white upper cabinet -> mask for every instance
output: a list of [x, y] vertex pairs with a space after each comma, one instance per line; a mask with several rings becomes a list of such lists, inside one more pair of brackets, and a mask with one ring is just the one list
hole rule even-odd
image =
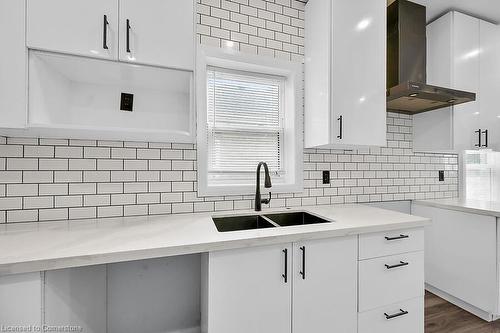
[[479, 88], [480, 122], [480, 126], [482, 133], [482, 144], [488, 148], [496, 151], [500, 151], [500, 109], [498, 105], [498, 95], [500, 91], [500, 30], [499, 26], [484, 21], [480, 21], [480, 38], [481, 42]]
[[0, 3], [0, 39], [3, 45], [0, 55], [0, 127], [17, 128], [25, 128], [27, 121], [27, 94], [26, 83], [27, 71], [26, 67], [27, 57], [27, 53], [25, 43], [25, 2], [17, 0], [2, 0]]
[[500, 149], [500, 113], [498, 109], [497, 95], [500, 88], [500, 29], [497, 25], [457, 12], [451, 11], [427, 26], [427, 76], [429, 84], [444, 86], [476, 93], [476, 101], [426, 113], [414, 115], [414, 151], [448, 151], [457, 152], [468, 149], [490, 148], [496, 150]]
[[131, 62], [141, 64], [188, 70], [194, 70], [195, 27], [194, 0], [75, 0], [28, 0], [27, 47], [34, 49]]
[[344, 1], [339, 0], [310, 0], [306, 6], [306, 26], [305, 103], [305, 147], [315, 147], [386, 146], [386, 0], [376, 0]]
[[475, 18], [457, 12], [453, 14], [453, 24], [452, 43], [453, 47], [452, 54], [452, 87], [455, 89], [476, 92], [477, 98], [476, 102], [471, 102], [459, 105], [453, 107], [454, 125], [454, 145], [456, 150], [469, 149], [478, 143], [480, 133], [475, 133], [479, 128], [480, 105], [478, 100], [480, 96], [479, 85], [480, 57], [480, 39], [479, 20]]
[[31, 48], [101, 58], [118, 59], [118, 0], [84, 0], [79, 1], [57, 0], [27, 0], [27, 46]]
[[192, 70], [194, 66], [195, 29], [194, 4], [192, 0], [120, 0], [120, 60], [158, 66]]

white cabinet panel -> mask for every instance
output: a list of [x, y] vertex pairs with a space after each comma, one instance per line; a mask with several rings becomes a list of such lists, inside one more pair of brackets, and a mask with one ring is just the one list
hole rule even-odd
[[[333, 50], [332, 58], [333, 66], [331, 94], [334, 117], [334, 129], [339, 130], [337, 134], [342, 136], [334, 142], [344, 145], [374, 145], [385, 146], [386, 142], [386, 0], [369, 0], [353, 1], [333, 0]], [[342, 115], [342, 123], [335, 121]], [[346, 64], [355, 64], [346, 69]]]
[[44, 299], [45, 307], [45, 324], [50, 326], [69, 325], [82, 327], [82, 332], [97, 333], [106, 332], [106, 308], [107, 304], [106, 291], [106, 265], [100, 265], [98, 266], [89, 266], [83, 267], [49, 271], [45, 272], [45, 294]]
[[[27, 0], [27, 19], [27, 45], [31, 48], [109, 59], [118, 59], [118, 0], [91, 0], [79, 1], [57, 0]], [[104, 16], [106, 16], [107, 24], [105, 22]]]
[[[253, 333], [257, 332], [274, 333], [291, 333], [291, 291], [292, 281], [291, 270], [292, 248], [291, 244], [285, 244], [214, 252], [208, 253], [205, 264], [206, 301], [204, 318], [202, 322], [202, 332], [233, 333]], [[286, 283], [283, 275], [287, 276]]]
[[42, 306], [41, 302], [42, 288], [41, 276], [39, 272], [31, 273], [0, 276], [0, 324], [5, 326], [10, 325], [32, 325], [41, 326], [41, 310]]
[[364, 234], [359, 236], [359, 260], [385, 256], [409, 252], [420, 251], [424, 250], [424, 231], [421, 227], [417, 229], [410, 229]]
[[120, 0], [120, 60], [167, 67], [191, 70], [194, 68], [195, 27], [194, 4], [193, 0]]
[[296, 333], [323, 332], [327, 329], [334, 332], [353, 333], [357, 332], [357, 240], [355, 236], [339, 238], [316, 240], [293, 244], [293, 320], [292, 331]]
[[[345, 1], [339, 0], [317, 0], [306, 3], [306, 70], [305, 129], [305, 147], [342, 147], [365, 146], [385, 146], [386, 142], [386, 0]], [[345, 63], [356, 63], [346, 70]]]
[[[458, 12], [454, 12], [453, 19], [453, 55], [452, 64], [453, 68], [452, 85], [453, 88], [467, 91], [476, 92], [479, 100], [480, 96], [479, 85], [480, 48], [479, 19], [474, 18]], [[453, 107], [454, 121], [454, 148], [458, 150], [473, 148], [478, 142], [479, 133], [475, 133], [480, 127], [479, 118], [480, 114], [479, 101], [475, 101], [459, 105]]]
[[[424, 298], [420, 297], [407, 301], [402, 302], [358, 314], [359, 328], [358, 333], [424, 333]], [[402, 315], [392, 318], [390, 317], [398, 314]], [[386, 319], [388, 315], [390, 319]]]
[[496, 218], [488, 216], [478, 215], [455, 211], [412, 204], [412, 213], [416, 215], [431, 218], [433, 223], [425, 228], [425, 279], [426, 283], [453, 296], [489, 313], [495, 313], [495, 307], [498, 289], [497, 280], [497, 244], [496, 233], [497, 227]]
[[500, 150], [500, 110], [498, 106], [498, 95], [500, 91], [500, 27], [494, 24], [480, 20], [480, 34], [481, 48], [480, 57], [480, 75], [478, 99], [480, 107], [480, 127], [483, 131], [482, 136], [482, 143], [485, 147], [498, 151]]
[[27, 72], [27, 52], [25, 44], [25, 2], [18, 0], [2, 0], [0, 3], [0, 39], [3, 45], [0, 54], [0, 90], [1, 94], [0, 103], [0, 127], [13, 128], [25, 128], [27, 120], [27, 90], [26, 86]]
[[388, 305], [395, 303], [401, 300], [424, 296], [424, 256], [422, 251], [360, 261], [359, 264], [359, 311], [361, 312]]

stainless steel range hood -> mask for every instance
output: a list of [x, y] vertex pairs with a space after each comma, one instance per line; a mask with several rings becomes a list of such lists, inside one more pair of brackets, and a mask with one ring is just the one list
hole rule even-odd
[[475, 93], [434, 86], [426, 84], [426, 7], [406, 0], [396, 0], [387, 9], [387, 111], [398, 112], [412, 114], [424, 112], [473, 101], [477, 98]]

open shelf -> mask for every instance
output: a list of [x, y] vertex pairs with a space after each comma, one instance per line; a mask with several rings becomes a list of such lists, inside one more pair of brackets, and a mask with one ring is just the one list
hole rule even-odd
[[[31, 132], [40, 133], [48, 132], [53, 137], [153, 141], [194, 142], [194, 109], [192, 101], [193, 72], [101, 60], [31, 50], [29, 56], [29, 108], [28, 127]], [[121, 93], [133, 94], [133, 112], [120, 110]]]

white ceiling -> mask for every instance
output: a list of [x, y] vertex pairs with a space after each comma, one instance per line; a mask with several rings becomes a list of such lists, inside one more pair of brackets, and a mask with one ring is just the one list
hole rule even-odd
[[[495, 23], [500, 23], [500, 0], [410, 0], [417, 3], [418, 3], [427, 7], [427, 21], [429, 22], [434, 20], [450, 10], [457, 10], [476, 17]], [[395, 0], [387, 0], [388, 4], [392, 3]]]

